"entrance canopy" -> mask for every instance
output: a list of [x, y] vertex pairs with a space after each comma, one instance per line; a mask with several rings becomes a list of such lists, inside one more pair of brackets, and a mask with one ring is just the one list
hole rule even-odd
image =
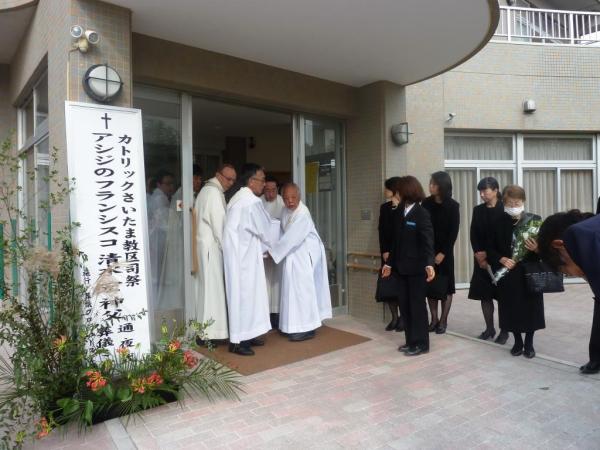
[[450, 69], [474, 54], [490, 39], [497, 25], [499, 8], [496, 0], [462, 0], [450, 1], [428, 0], [254, 0], [250, 1], [236, 0], [219, 1], [209, 0], [110, 0], [110, 2], [132, 10], [133, 31], [155, 37], [357, 87], [374, 82], [384, 80], [406, 85], [428, 78]]

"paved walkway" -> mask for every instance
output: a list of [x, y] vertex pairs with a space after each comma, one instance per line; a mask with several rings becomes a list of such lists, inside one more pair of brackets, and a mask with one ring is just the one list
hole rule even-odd
[[[395, 350], [403, 341], [402, 333], [382, 332], [383, 324], [366, 322], [343, 316], [330, 321], [332, 326], [370, 336], [372, 341], [332, 353], [244, 378], [246, 393], [240, 402], [221, 401], [211, 404], [204, 400], [187, 400], [183, 408], [170, 405], [152, 410], [125, 431], [118, 420], [99, 425], [86, 435], [51, 436], [35, 447], [47, 449], [67, 448], [214, 449], [219, 448], [300, 449], [310, 448], [321, 449], [398, 449], [535, 448], [554, 449], [575, 448], [600, 449], [600, 376], [581, 376], [575, 367], [540, 358], [511, 357], [509, 348], [453, 335], [432, 336], [431, 353], [417, 357], [407, 357]], [[577, 347], [572, 353], [556, 353], [561, 358], [573, 355], [579, 364], [585, 361], [590, 316], [585, 312], [572, 316], [585, 319], [585, 323], [562, 324], [562, 318], [553, 316], [567, 309], [570, 317], [574, 310], [560, 305], [550, 300], [548, 323], [557, 325], [546, 332], [547, 345], [540, 334], [535, 346], [540, 354], [563, 346], [552, 343], [552, 337]], [[450, 328], [472, 335], [479, 334], [481, 320], [477, 315], [479, 305], [474, 302], [461, 302], [457, 299]], [[570, 302], [581, 294], [585, 299], [585, 290], [581, 286], [569, 289], [563, 300]], [[560, 337], [564, 328], [575, 336]], [[480, 321], [469, 319], [471, 314]]]

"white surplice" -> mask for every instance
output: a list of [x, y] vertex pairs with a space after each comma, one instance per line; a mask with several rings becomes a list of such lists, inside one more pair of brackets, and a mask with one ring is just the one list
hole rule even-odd
[[158, 306], [158, 289], [162, 268], [164, 256], [164, 252], [167, 235], [168, 227], [170, 204], [169, 199], [165, 193], [156, 187], [150, 198], [148, 206], [148, 220], [149, 248], [152, 283], [152, 297], [155, 308]]
[[226, 207], [223, 188], [216, 178], [211, 178], [202, 189], [198, 195], [195, 204], [197, 231], [195, 238], [197, 243], [198, 265], [198, 271], [193, 278], [195, 297], [186, 303], [186, 317], [203, 323], [211, 319], [215, 322], [205, 330], [208, 339], [228, 339], [227, 311], [224, 281], [222, 244], [225, 219]]
[[[270, 313], [279, 313], [280, 309], [280, 289], [282, 273], [281, 271], [282, 265], [276, 263], [268, 257], [264, 262], [266, 280], [269, 299], [269, 307]], [[265, 209], [273, 219], [280, 220], [285, 205], [281, 196], [277, 195], [276, 199], [272, 201], [267, 201], [263, 195], [261, 200]]]
[[283, 272], [281, 292], [280, 329], [286, 333], [297, 333], [311, 331], [321, 326], [322, 321], [332, 317], [332, 312], [325, 249], [312, 220], [309, 210], [301, 201], [295, 210], [284, 209], [282, 219], [283, 235], [279, 241], [269, 252], [276, 263], [283, 261]]
[[239, 343], [264, 334], [270, 330], [269, 304], [263, 259], [263, 253], [270, 248], [272, 239], [273, 221], [264, 208], [260, 199], [248, 187], [242, 187], [231, 199], [227, 206], [227, 213], [223, 238], [223, 251], [229, 322], [230, 342]]

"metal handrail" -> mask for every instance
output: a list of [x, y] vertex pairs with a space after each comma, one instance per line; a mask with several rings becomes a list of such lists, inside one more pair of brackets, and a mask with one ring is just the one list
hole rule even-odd
[[543, 9], [501, 6], [499, 24], [491, 41], [498, 42], [563, 45], [598, 45], [600, 41], [600, 13], [590, 12]]

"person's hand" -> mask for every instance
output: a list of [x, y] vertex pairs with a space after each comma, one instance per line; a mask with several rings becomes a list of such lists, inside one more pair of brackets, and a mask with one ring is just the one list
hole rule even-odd
[[396, 207], [399, 205], [400, 201], [400, 199], [395, 196], [394, 195], [391, 199], [392, 204], [395, 208]]
[[431, 282], [435, 277], [435, 271], [433, 267], [431, 266], [426, 266], [425, 269], [427, 276], [426, 282]]
[[488, 266], [489, 268], [489, 263], [488, 265], [487, 260], [482, 260], [484, 261], [478, 262], [479, 267], [482, 269], [487, 270]]
[[391, 267], [386, 265], [384, 265], [381, 270], [381, 274], [382, 278], [386, 278], [390, 276], [391, 274]]
[[516, 266], [516, 262], [509, 258], [503, 257], [500, 259], [500, 263], [505, 267], [510, 270], [511, 270]]
[[536, 253], [538, 252], [538, 245], [537, 240], [533, 238], [530, 238], [525, 241], [525, 247], [529, 250]]
[[479, 251], [474, 253], [474, 256], [478, 263], [481, 265], [481, 263], [485, 261], [487, 258], [487, 253], [484, 251]]
[[436, 265], [440, 265], [443, 261], [445, 257], [445, 255], [444, 254], [440, 252], [441, 253], [436, 254], [434, 260], [434, 261]]
[[388, 262], [387, 261], [389, 257], [390, 252], [384, 252], [383, 254], [382, 252], [382, 257], [384, 262]]

